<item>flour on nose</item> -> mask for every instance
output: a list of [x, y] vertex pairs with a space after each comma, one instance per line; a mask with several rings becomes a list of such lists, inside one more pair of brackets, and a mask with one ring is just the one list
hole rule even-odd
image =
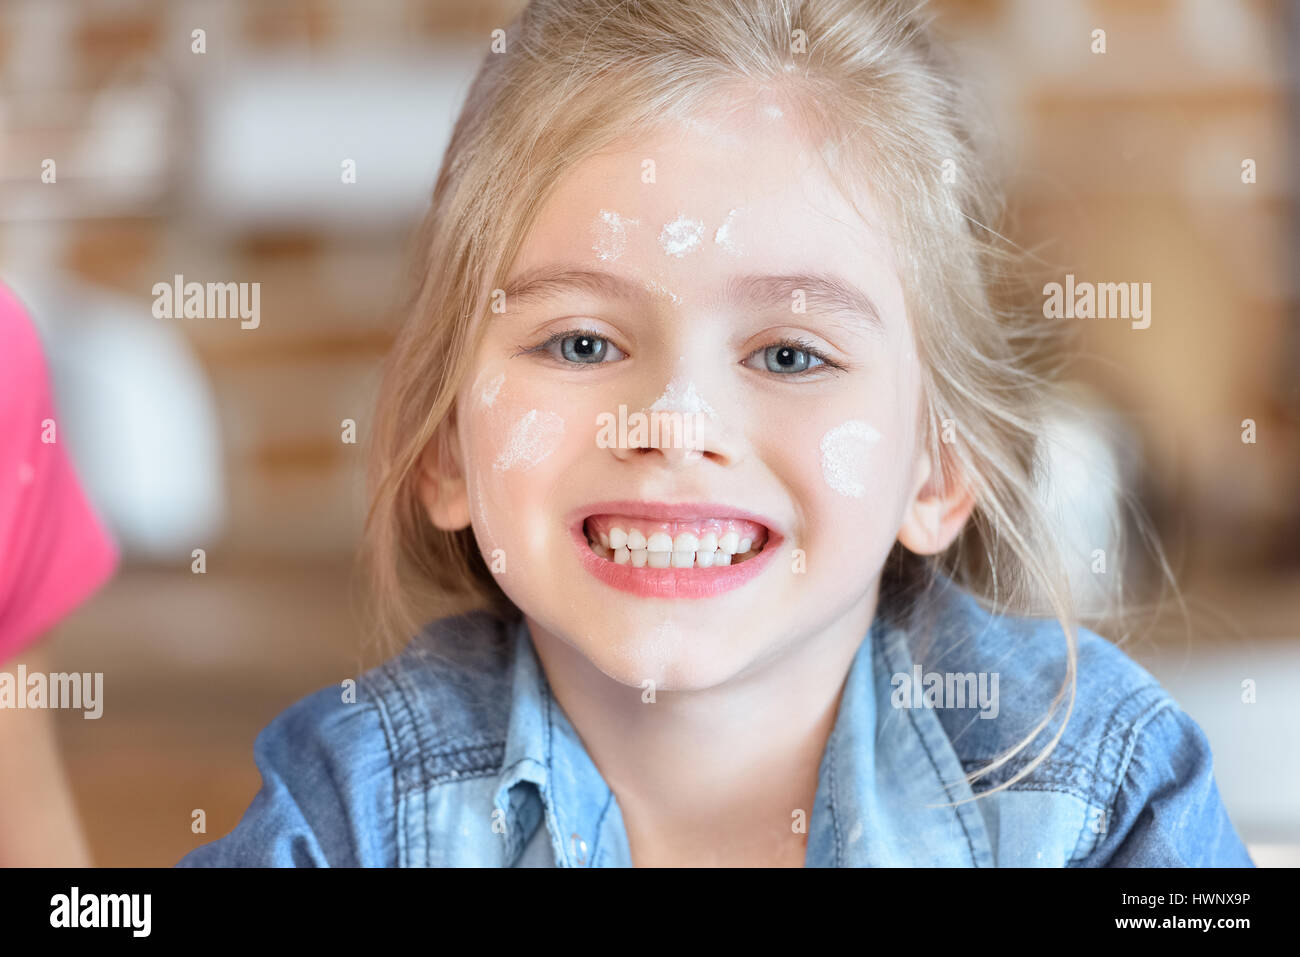
[[592, 249], [602, 261], [612, 261], [618, 259], [626, 249], [629, 227], [640, 225], [638, 220], [623, 217], [615, 211], [601, 209], [590, 230], [596, 236]]
[[506, 444], [495, 461], [494, 467], [498, 472], [516, 468], [524, 470], [530, 469], [548, 457], [559, 443], [564, 433], [564, 420], [554, 413], [532, 409], [525, 413], [514, 423], [507, 437]]
[[670, 381], [663, 394], [650, 406], [650, 411], [702, 413], [715, 418], [717, 413], [698, 393], [693, 382], [687, 382], [682, 376]]
[[663, 227], [659, 241], [665, 253], [680, 258], [699, 247], [704, 230], [704, 223], [700, 220], [693, 220], [680, 213], [677, 218]]
[[868, 423], [858, 420], [850, 420], [828, 431], [823, 437], [820, 444], [822, 472], [827, 484], [839, 494], [860, 499], [866, 492], [865, 479], [869, 463], [869, 450], [880, 438], [880, 434]]

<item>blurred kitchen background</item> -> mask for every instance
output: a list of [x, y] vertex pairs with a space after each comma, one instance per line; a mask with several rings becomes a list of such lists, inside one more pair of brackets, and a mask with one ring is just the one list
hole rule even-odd
[[[257, 731], [293, 700], [376, 662], [379, 652], [364, 645], [353, 559], [364, 514], [362, 458], [380, 360], [392, 338], [411, 234], [423, 211], [458, 107], [491, 36], [521, 8], [519, 0], [10, 0], [0, 3], [0, 276], [30, 308], [50, 355], [64, 435], [86, 486], [125, 551], [120, 574], [53, 634], [49, 645], [60, 669], [106, 673], [103, 718], [58, 713], [65, 758], [98, 865], [167, 865], [234, 826], [260, 784], [250, 751]], [[1075, 422], [1062, 421], [1061, 452], [1111, 476], [1154, 523], [1182, 589], [1186, 613], [1169, 599], [1126, 646], [1207, 730], [1226, 806], [1260, 864], [1300, 864], [1300, 219], [1297, 156], [1300, 25], [1294, 5], [1281, 0], [945, 0], [934, 5], [982, 82], [1006, 152], [1016, 241], [1082, 281], [1152, 283], [1152, 326], [1134, 331], [1125, 320], [1082, 320]], [[195, 281], [261, 282], [261, 322], [154, 319], [152, 286], [178, 274]], [[1116, 496], [1093, 477], [1051, 491], [1064, 508], [1063, 532], [1087, 551], [1104, 539]], [[191, 574], [192, 549], [206, 549], [206, 574]], [[206, 810], [207, 834], [190, 833], [194, 808]], [[356, 421], [357, 444], [340, 441], [343, 419]], [[1257, 682], [1257, 703], [1242, 704], [1244, 679]], [[1092, 53], [1094, 29], [1105, 29], [1106, 53]], [[1245, 418], [1256, 422], [1256, 443], [1241, 442]], [[56, 183], [41, 182], [44, 160], [55, 160]], [[343, 161], [355, 161], [356, 183], [342, 183]], [[1256, 182], [1241, 181], [1246, 159], [1255, 161]]]

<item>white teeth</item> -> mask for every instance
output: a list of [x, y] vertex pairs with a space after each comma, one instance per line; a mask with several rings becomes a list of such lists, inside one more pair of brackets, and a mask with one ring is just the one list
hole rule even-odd
[[697, 550], [700, 544], [698, 537], [692, 533], [683, 531], [678, 533], [673, 542], [673, 552], [693, 552]]
[[661, 532], [656, 532], [651, 535], [647, 541], [646, 547], [650, 552], [654, 553], [661, 552], [665, 553], [673, 551], [673, 541], [671, 537], [665, 533]]
[[615, 563], [640, 568], [706, 568], [732, 565], [734, 560], [747, 560], [758, 552], [744, 551], [733, 554], [721, 548], [714, 550], [703, 550], [668, 549], [656, 550], [644, 548], [629, 549], [626, 545], [611, 549], [604, 547], [597, 541], [589, 540], [588, 544], [594, 554]]
[[707, 568], [730, 565], [738, 561], [748, 560], [760, 550], [752, 536], [743, 538], [734, 530], [721, 535], [714, 529], [698, 535], [689, 531], [681, 531], [675, 537], [661, 531], [646, 536], [642, 530], [615, 526], [596, 533], [588, 542], [593, 553], [608, 561], [637, 568]]

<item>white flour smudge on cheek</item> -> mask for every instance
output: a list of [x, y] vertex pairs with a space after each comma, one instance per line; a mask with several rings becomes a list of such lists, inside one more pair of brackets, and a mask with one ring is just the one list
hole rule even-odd
[[493, 379], [489, 381], [480, 394], [481, 403], [489, 408], [493, 405], [500, 390], [505, 381], [505, 372], [500, 372]]
[[517, 468], [527, 470], [537, 465], [551, 454], [563, 436], [565, 426], [562, 418], [554, 413], [532, 409], [521, 416], [510, 429], [504, 446], [494, 462], [494, 467], [498, 472]]
[[489, 553], [485, 558], [490, 561], [491, 556], [489, 552], [497, 546], [497, 541], [491, 530], [485, 505], [485, 496], [479, 482], [476, 481], [473, 488], [472, 495], [475, 510], [478, 516], [481, 532], [480, 538], [486, 542], [485, 548]]
[[828, 431], [820, 442], [822, 472], [827, 484], [839, 494], [854, 498], [861, 498], [866, 492], [865, 478], [868, 470], [870, 448], [880, 440], [880, 434], [865, 421], [851, 420]]

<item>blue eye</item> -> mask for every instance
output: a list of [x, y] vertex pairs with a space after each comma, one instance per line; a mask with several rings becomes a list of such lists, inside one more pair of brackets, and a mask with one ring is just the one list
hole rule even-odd
[[765, 348], [764, 357], [768, 371], [779, 373], [799, 373], [815, 367], [823, 361], [807, 350], [785, 345], [776, 345]]
[[[811, 344], [798, 339], [784, 339], [771, 345], [756, 351], [747, 359], [745, 364], [760, 371], [766, 371], [782, 376], [798, 377], [806, 374], [819, 375], [826, 372], [841, 372], [842, 367], [814, 348]], [[761, 355], [763, 366], [749, 365]]]
[[517, 354], [545, 354], [560, 362], [570, 364], [603, 364], [626, 357], [610, 340], [581, 329], [557, 332], [544, 341], [532, 347], [520, 350]]
[[566, 336], [560, 340], [560, 350], [564, 359], [574, 362], [589, 363], [599, 363], [608, 350], [608, 341], [598, 337], [582, 335], [580, 336]]

